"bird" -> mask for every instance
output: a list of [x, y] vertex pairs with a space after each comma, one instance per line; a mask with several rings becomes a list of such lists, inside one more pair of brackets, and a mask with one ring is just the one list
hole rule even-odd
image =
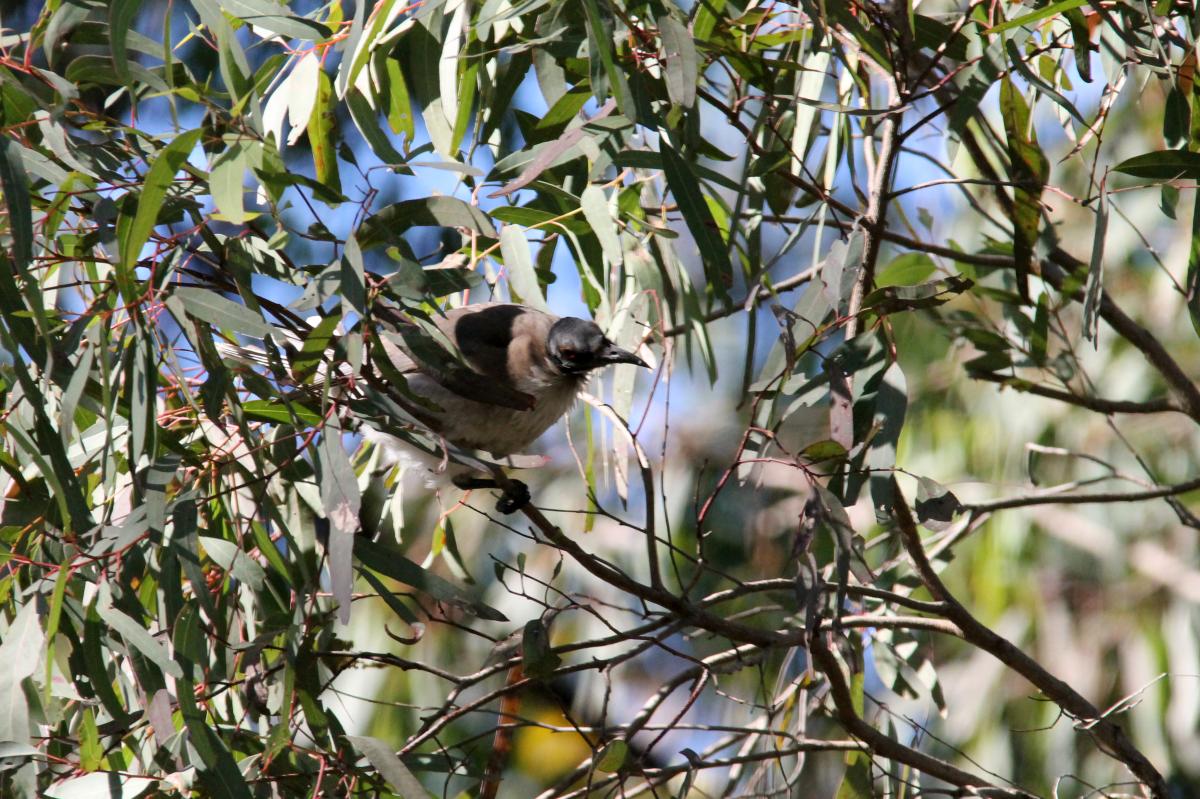
[[[429, 317], [460, 358], [456, 361], [419, 357], [417, 347], [405, 346], [417, 332], [415, 323], [397, 307], [380, 304], [373, 311], [378, 327], [364, 370], [378, 377], [396, 373], [403, 377], [408, 392], [421, 400], [420, 404], [403, 402], [403, 408], [445, 441], [459, 448], [489, 452], [496, 460], [523, 452], [572, 407], [593, 371], [619, 363], [648, 368], [648, 364], [635, 353], [615, 345], [594, 321], [570, 316], [561, 317], [523, 304], [490, 302], [458, 307]], [[528, 489], [518, 480], [506, 480], [505, 493], [497, 504], [497, 511], [513, 513], [529, 501]], [[461, 489], [501, 487], [494, 478], [481, 477], [477, 470], [459, 468], [450, 477]], [[394, 448], [396, 438], [364, 428], [367, 439]], [[246, 357], [245, 348], [220, 347], [224, 354]]]
[[[465, 380], [449, 381], [408, 356], [387, 349], [392, 366], [404, 376], [408, 387], [415, 395], [434, 404], [436, 409], [409, 409], [447, 442], [461, 448], [487, 451], [496, 459], [523, 452], [571, 408], [594, 370], [616, 364], [631, 364], [648, 369], [648, 364], [634, 353], [616, 346], [594, 321], [568, 316], [562, 317], [517, 303], [483, 303], [455, 308], [432, 318], [435, 325], [459, 354], [470, 373]], [[502, 513], [512, 513], [529, 501], [528, 489], [522, 482], [511, 479], [496, 507]], [[498, 487], [494, 478], [481, 477], [467, 469], [450, 475], [454, 484], [463, 489]], [[382, 316], [397, 327], [407, 323], [388, 308]]]
[[[463, 448], [488, 451], [495, 459], [524, 451], [572, 407], [593, 370], [619, 363], [648, 367], [644, 360], [610, 341], [595, 322], [574, 317], [561, 317], [516, 303], [485, 303], [460, 307], [433, 318], [434, 324], [461, 356], [466, 367], [485, 380], [466, 387], [441, 382], [410, 357], [392, 358], [392, 365], [402, 374], [412, 392], [438, 406], [427, 414], [433, 428], [450, 443]], [[490, 395], [504, 390], [507, 397], [525, 395], [515, 402], [526, 407], [512, 407]]]

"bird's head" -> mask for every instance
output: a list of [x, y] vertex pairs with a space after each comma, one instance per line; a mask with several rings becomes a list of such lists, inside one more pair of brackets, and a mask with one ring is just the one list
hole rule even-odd
[[572, 317], [565, 317], [554, 323], [549, 332], [547, 340], [547, 352], [550, 360], [559, 371], [566, 375], [581, 376], [594, 369], [616, 363], [626, 363], [649, 367], [644, 361], [633, 353], [616, 346], [608, 339], [594, 322]]

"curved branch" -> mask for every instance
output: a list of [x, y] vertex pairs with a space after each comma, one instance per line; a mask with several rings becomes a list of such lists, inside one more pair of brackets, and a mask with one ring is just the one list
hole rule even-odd
[[1174, 496], [1200, 489], [1200, 477], [1185, 482], [1139, 492], [1098, 492], [1086, 494], [1064, 495], [1045, 494], [1022, 497], [1016, 497], [988, 502], [961, 505], [964, 511], [979, 514], [1014, 508], [1053, 504], [1090, 504], [1124, 502], [1135, 502]]
[[931, 776], [962, 788], [972, 788], [979, 795], [1019, 797], [1023, 799], [1033, 799], [1033, 795], [1017, 789], [1002, 788], [942, 760], [904, 745], [882, 733], [859, 716], [854, 708], [854, 701], [838, 661], [821, 636], [815, 636], [812, 642], [811, 653], [815, 664], [829, 681], [831, 697], [839, 720], [849, 733], [862, 741], [877, 755], [903, 763]]
[[971, 372], [971, 376], [976, 379], [996, 383], [1004, 387], [1008, 387], [1020, 392], [1033, 394], [1105, 414], [1123, 413], [1128, 414], [1151, 414], [1169, 412], [1188, 413], [1185, 409], [1166, 398], [1142, 401], [1126, 400], [1115, 400], [1097, 397], [1088, 397], [1038, 384], [1008, 375], [984, 372]]
[[1168, 795], [1165, 781], [1160, 773], [1133, 744], [1120, 726], [1100, 712], [1095, 706], [1065, 682], [1052, 674], [1026, 653], [979, 621], [948, 591], [927, 557], [915, 521], [899, 486], [893, 477], [894, 511], [901, 540], [922, 582], [934, 598], [948, 604], [944, 616], [961, 628], [966, 641], [987, 652], [1024, 677], [1066, 712], [1087, 725], [1089, 730], [1102, 744], [1101, 749], [1127, 766], [1133, 774], [1148, 787], [1155, 799], [1164, 799]]

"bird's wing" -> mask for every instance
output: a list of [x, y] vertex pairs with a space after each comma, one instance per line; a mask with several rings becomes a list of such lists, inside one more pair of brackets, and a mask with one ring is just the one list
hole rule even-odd
[[[446, 340], [440, 341], [392, 306], [381, 306], [376, 309], [381, 326], [371, 358], [383, 378], [405, 377], [422, 374], [464, 398], [498, 406], [524, 410], [534, 408], [535, 398], [521, 388], [535, 358], [544, 357], [547, 335], [557, 317], [517, 304], [486, 303], [460, 307], [432, 317], [433, 324]], [[270, 361], [262, 347], [234, 345], [219, 341], [216, 348], [223, 357], [252, 366], [270, 366]], [[298, 383], [306, 390], [320, 389], [328, 378], [328, 367], [324, 366]], [[342, 364], [334, 368], [339, 372], [349, 368]]]
[[540, 346], [544, 352], [546, 334], [556, 317], [516, 304], [485, 303], [453, 309], [432, 318], [433, 324], [445, 338], [453, 355], [428, 332], [392, 309], [385, 310], [381, 316], [394, 332], [380, 336], [384, 353], [401, 373], [419, 372], [460, 396], [479, 402], [526, 411], [535, 405], [535, 398], [517, 387], [522, 384], [520, 358], [514, 359], [514, 353], [527, 353], [531, 346]]
[[439, 329], [443, 331], [462, 355], [467, 364], [475, 371], [496, 381], [507, 388], [517, 390], [525, 384], [534, 358], [545, 357], [546, 340], [556, 317], [538, 310], [515, 304], [488, 303], [455, 309], [437, 321]]

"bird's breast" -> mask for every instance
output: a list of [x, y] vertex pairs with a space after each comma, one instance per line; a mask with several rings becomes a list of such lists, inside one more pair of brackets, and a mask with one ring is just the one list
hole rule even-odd
[[424, 375], [409, 377], [409, 386], [413, 391], [437, 404], [441, 410], [433, 414], [439, 425], [439, 433], [456, 446], [487, 451], [498, 457], [524, 451], [572, 407], [583, 381], [562, 379], [533, 386], [516, 386], [536, 399], [535, 405], [531, 410], [523, 411], [469, 399], [450, 391]]

